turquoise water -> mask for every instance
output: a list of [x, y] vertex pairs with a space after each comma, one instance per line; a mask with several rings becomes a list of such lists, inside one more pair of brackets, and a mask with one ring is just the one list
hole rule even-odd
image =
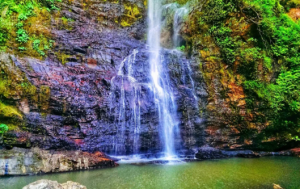
[[89, 189], [104, 189], [143, 188], [150, 189], [154, 188], [165, 189], [180, 189], [185, 188], [192, 189], [197, 188], [206, 189], [241, 189], [245, 188], [256, 189], [272, 188], [274, 182], [286, 189], [300, 189], [300, 158], [288, 157], [266, 157], [257, 159], [246, 159], [238, 158], [219, 160], [214, 160], [198, 162], [185, 163], [170, 165], [147, 165], [139, 166], [126, 164], [122, 164], [116, 168], [97, 170], [45, 175], [39, 176], [18, 177], [0, 178], [0, 189], [18, 189], [30, 183], [40, 179], [45, 179], [56, 180], [61, 183], [71, 180], [83, 184]]

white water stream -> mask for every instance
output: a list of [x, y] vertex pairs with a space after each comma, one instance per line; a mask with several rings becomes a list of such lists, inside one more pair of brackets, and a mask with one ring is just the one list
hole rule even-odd
[[163, 62], [163, 56], [161, 56], [160, 36], [161, 28], [161, 10], [162, 12], [161, 0], [148, 0], [148, 42], [150, 53], [149, 64], [150, 62], [150, 71], [152, 82], [154, 96], [156, 105], [158, 109], [159, 123], [161, 130], [161, 134], [162, 142], [164, 147], [164, 151], [166, 158], [171, 158], [176, 157], [175, 147], [175, 143], [174, 139], [177, 131], [178, 131], [178, 122], [176, 116], [176, 105], [173, 94], [172, 89], [170, 85], [168, 72], [164, 71]]
[[[127, 150], [126, 145], [130, 139], [132, 143], [132, 150], [133, 156], [129, 158], [123, 157], [116, 157], [123, 159], [129, 159], [129, 161], [140, 161], [143, 156], [140, 152], [141, 144], [142, 140], [140, 138], [144, 128], [141, 123], [143, 119], [141, 113], [141, 104], [145, 103], [146, 98], [142, 94], [142, 86], [149, 89], [150, 95], [148, 100], [155, 103], [155, 110], [158, 120], [157, 126], [161, 141], [157, 141], [162, 148], [162, 153], [157, 158], [167, 160], [178, 160], [179, 156], [176, 150], [180, 150], [180, 139], [179, 122], [177, 116], [177, 106], [173, 89], [175, 89], [174, 82], [170, 80], [169, 69], [170, 64], [178, 64], [179, 71], [181, 74], [181, 81], [177, 83], [189, 87], [196, 104], [198, 100], [195, 94], [195, 88], [189, 60], [184, 57], [184, 53], [175, 49], [180, 45], [180, 29], [183, 22], [184, 18], [188, 13], [188, 8], [184, 7], [180, 7], [176, 4], [174, 15], [173, 32], [173, 38], [174, 50], [168, 50], [161, 48], [161, 37], [162, 11], [169, 7], [161, 5], [161, 0], [148, 0], [148, 37], [147, 41], [149, 57], [149, 70], [144, 70], [148, 73], [143, 73], [150, 79], [145, 83], [139, 82], [137, 71], [139, 59], [136, 59], [139, 53], [144, 53], [135, 50], [127, 57], [124, 59], [119, 68], [118, 73], [111, 81], [112, 86], [111, 90], [110, 108], [114, 104], [114, 116], [117, 127], [116, 134], [113, 138], [113, 147], [115, 155], [125, 154]], [[169, 61], [170, 55], [180, 62]], [[189, 126], [191, 127], [189, 111], [188, 113]], [[128, 134], [131, 136], [126, 136], [126, 129]], [[170, 66], [177, 67], [175, 65]]]

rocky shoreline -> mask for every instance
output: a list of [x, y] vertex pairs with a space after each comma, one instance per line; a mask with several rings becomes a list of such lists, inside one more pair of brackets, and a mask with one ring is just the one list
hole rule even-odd
[[14, 148], [10, 150], [0, 150], [0, 176], [21, 176], [41, 174], [50, 173], [57, 173], [84, 170], [103, 168], [116, 167], [118, 164], [114, 161], [104, 154], [100, 152], [91, 153], [79, 151], [50, 151], [44, 150], [37, 148], [28, 149], [20, 148]]
[[300, 148], [296, 148], [288, 150], [276, 152], [253, 151], [251, 150], [236, 150], [230, 151], [226, 150], [222, 150], [210, 147], [201, 147], [195, 155], [195, 158], [198, 160], [218, 159], [237, 157], [244, 158], [256, 158], [268, 156], [291, 156], [300, 157]]
[[[0, 149], [0, 177], [7, 176], [23, 176], [53, 173], [58, 173], [75, 171], [97, 169], [106, 168], [110, 168], [118, 166], [117, 159], [112, 158], [99, 151], [92, 153], [80, 151], [52, 151], [35, 148], [28, 149], [16, 147], [10, 150]], [[277, 152], [269, 152], [245, 150], [239, 150], [229, 151], [217, 149], [212, 147], [206, 146], [199, 148], [194, 157], [190, 156], [183, 157], [187, 162], [192, 161], [199, 161], [216, 159], [235, 158], [233, 157], [246, 158], [257, 158], [269, 156], [291, 156], [300, 157], [300, 148], [296, 148], [289, 150]], [[164, 161], [148, 161], [155, 163], [163, 164]], [[154, 157], [154, 155], [148, 158]], [[147, 156], [143, 157], [147, 159]]]

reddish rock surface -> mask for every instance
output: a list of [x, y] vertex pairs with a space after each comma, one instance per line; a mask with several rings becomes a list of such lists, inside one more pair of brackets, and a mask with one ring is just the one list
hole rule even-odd
[[290, 9], [290, 10], [288, 14], [292, 19], [296, 21], [296, 20], [300, 19], [300, 9], [298, 8], [294, 8]]
[[296, 148], [289, 150], [291, 151], [293, 155], [300, 157], [300, 148]]

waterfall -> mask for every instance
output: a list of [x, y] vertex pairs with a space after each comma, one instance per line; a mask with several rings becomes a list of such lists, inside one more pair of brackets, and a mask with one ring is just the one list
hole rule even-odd
[[180, 46], [181, 41], [180, 34], [181, 24], [183, 21], [184, 17], [188, 14], [189, 10], [186, 6], [179, 8], [175, 11], [173, 25], [173, 44], [175, 48]]
[[161, 130], [161, 136], [163, 144], [166, 157], [172, 157], [176, 155], [175, 148], [175, 135], [178, 134], [178, 124], [176, 116], [176, 105], [170, 84], [168, 72], [164, 70], [165, 68], [163, 65], [163, 57], [160, 52], [161, 50], [160, 44], [161, 16], [161, 0], [149, 0], [148, 11], [148, 20], [149, 24], [148, 29], [148, 42], [150, 54], [149, 60], [150, 66], [151, 81], [153, 86], [153, 91], [156, 105], [158, 109], [159, 123]]
[[[196, 112], [199, 112], [198, 98], [196, 94], [195, 85], [195, 83], [192, 76], [193, 73], [190, 64], [190, 60], [187, 59], [186, 61], [182, 61], [180, 62], [181, 68], [181, 73], [182, 77], [181, 81], [186, 88], [189, 88], [190, 92], [190, 95], [193, 99], [192, 98], [190, 102], [193, 104], [186, 104], [186, 106], [191, 106], [188, 108], [186, 108], [186, 112], [187, 119], [185, 122], [185, 127], [189, 128], [188, 131], [188, 135], [192, 138], [188, 138], [193, 141], [192, 136], [195, 131], [191, 119], [194, 115], [191, 113], [194, 112], [193, 108], [196, 109]], [[190, 5], [195, 1], [191, 1], [182, 7], [180, 7], [176, 2], [175, 4], [177, 5], [175, 11], [174, 9], [173, 26], [173, 38], [172, 36], [173, 43], [173, 52], [177, 57], [182, 56], [183, 53], [180, 51], [176, 49], [181, 46], [183, 42], [183, 40], [181, 36], [180, 31], [185, 20], [190, 11]], [[188, 142], [191, 143], [191, 141]], [[200, 119], [202, 122], [201, 118]]]
[[[134, 154], [133, 158], [140, 157], [149, 157], [149, 154], [154, 154], [154, 157], [166, 159], [176, 159], [185, 152], [181, 151], [187, 142], [192, 145], [195, 144], [193, 136], [194, 130], [194, 124], [197, 119], [198, 105], [198, 100], [195, 94], [195, 86], [192, 75], [193, 73], [190, 66], [190, 62], [185, 53], [175, 49], [181, 42], [180, 29], [185, 17], [189, 12], [187, 8], [180, 8], [179, 5], [173, 6], [162, 6], [161, 0], [148, 0], [148, 31], [147, 46], [133, 50], [129, 54], [119, 65], [117, 74], [111, 79], [110, 110], [111, 131], [106, 131], [111, 133], [107, 140], [112, 142], [105, 144], [112, 155], [117, 155]], [[162, 14], [164, 10], [175, 7], [174, 18], [174, 24], [173, 38], [174, 49], [170, 50], [161, 47], [161, 30], [164, 22]], [[177, 114], [178, 109], [182, 111], [182, 114]]]
[[[116, 123], [122, 127], [117, 128], [117, 137], [114, 137], [114, 142], [113, 146], [114, 150], [114, 154], [125, 153], [125, 137], [126, 125], [129, 125], [129, 127], [133, 127], [133, 148], [132, 152], [136, 154], [139, 152], [139, 142], [141, 119], [141, 109], [140, 105], [141, 87], [142, 83], [139, 83], [134, 77], [133, 68], [136, 61], [136, 56], [139, 51], [135, 49], [130, 55], [123, 60], [116, 76], [112, 78], [111, 82], [112, 88], [111, 86], [110, 103], [110, 113], [112, 113], [113, 102], [118, 102], [115, 108], [114, 112], [118, 113], [118, 120], [115, 120], [115, 124]], [[128, 96], [133, 96], [130, 100], [131, 104], [129, 105], [130, 112], [126, 111], [127, 104], [126, 104]], [[127, 117], [130, 117], [129, 122]]]

